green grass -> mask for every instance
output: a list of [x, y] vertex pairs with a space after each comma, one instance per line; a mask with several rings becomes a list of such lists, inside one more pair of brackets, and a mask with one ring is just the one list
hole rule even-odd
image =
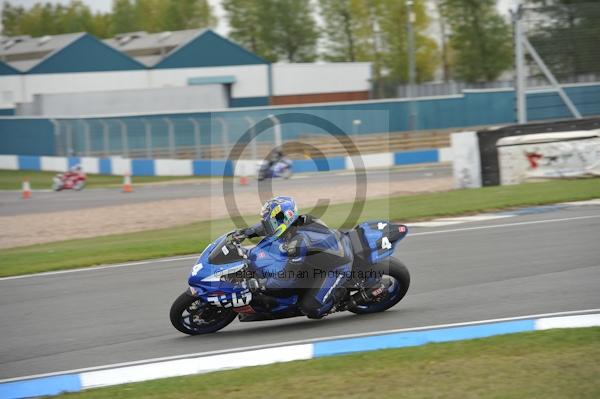
[[[29, 179], [32, 189], [50, 189], [52, 184], [52, 179], [58, 172], [28, 171], [0, 170], [0, 190], [16, 190], [21, 189], [23, 180], [27, 178]], [[98, 188], [120, 186], [123, 182], [123, 176], [118, 176], [91, 174], [87, 174], [86, 188]], [[153, 183], [186, 179], [206, 179], [209, 177], [193, 176], [136, 176], [132, 178], [134, 184], [145, 183]]]
[[193, 376], [164, 379], [92, 390], [81, 393], [62, 395], [66, 398], [164, 398], [204, 397], [237, 398], [401, 398], [406, 399], [429, 398], [515, 398], [600, 398], [600, 328], [565, 329], [507, 335], [475, 340], [426, 345], [419, 347], [380, 351], [255, 367]]
[[[233, 228], [232, 222], [228, 220], [201, 222], [172, 228], [76, 240], [66, 241], [0, 250], [0, 276], [7, 276], [145, 259], [194, 253], [198, 253], [215, 238], [222, 233]], [[407, 222], [426, 218], [470, 213], [521, 206], [600, 198], [600, 179], [571, 180], [524, 184], [517, 186], [496, 187], [397, 197], [367, 201], [365, 208], [358, 220], [362, 221], [368, 219], [389, 219]], [[323, 216], [324, 220], [333, 227], [339, 227], [350, 211], [351, 204], [332, 205]], [[245, 218], [249, 222], [258, 221], [256, 216]], [[314, 214], [319, 214], [321, 210], [304, 210]]]

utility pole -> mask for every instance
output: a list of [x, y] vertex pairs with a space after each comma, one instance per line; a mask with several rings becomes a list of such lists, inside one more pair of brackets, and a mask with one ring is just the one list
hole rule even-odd
[[414, 90], [415, 90], [416, 73], [414, 37], [413, 25], [415, 22], [415, 14], [413, 9], [414, 1], [412, 0], [406, 0], [407, 16], [408, 57], [408, 76], [409, 80], [408, 91], [408, 95], [410, 103], [409, 118], [409, 130], [412, 131], [417, 130], [417, 113]]
[[517, 123], [522, 124], [527, 123], [525, 84], [525, 66], [523, 42], [522, 38], [523, 34], [522, 21], [522, 7], [519, 0], [518, 2], [517, 0], [515, 9], [511, 11], [513, 23], [514, 33], [515, 59], [515, 78], [516, 94], [517, 116]]

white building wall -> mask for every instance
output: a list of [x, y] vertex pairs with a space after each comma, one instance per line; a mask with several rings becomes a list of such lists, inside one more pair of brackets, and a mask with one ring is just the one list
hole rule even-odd
[[225, 88], [219, 84], [206, 85], [127, 90], [98, 91], [82, 93], [69, 93], [37, 95], [34, 108], [38, 115], [51, 116], [112, 115], [122, 113], [157, 113], [168, 112], [195, 111], [199, 109], [210, 110], [221, 110], [228, 107], [228, 98]]
[[285, 95], [327, 93], [343, 92], [364, 91], [370, 90], [371, 70], [371, 63], [295, 63], [293, 64], [273, 64], [273, 92], [274, 96]]
[[20, 101], [21, 85], [21, 75], [6, 75], [4, 76], [0, 76], [0, 108], [13, 108], [16, 102]]
[[24, 79], [24, 86], [18, 102], [32, 102], [34, 94], [76, 93], [146, 88], [148, 87], [148, 81], [147, 70], [135, 71], [95, 72], [73, 73], [49, 74], [41, 74], [21, 75]]
[[268, 96], [268, 69], [267, 65], [246, 65], [244, 66], [210, 67], [194, 68], [170, 69], [163, 69], [149, 70], [151, 86], [154, 87], [177, 86], [186, 86], [188, 78], [201, 77], [227, 76], [232, 75], [236, 77], [236, 83], [232, 85], [232, 98], [255, 97], [263, 97]]
[[[237, 81], [232, 85], [232, 98], [265, 97], [269, 95], [268, 65], [242, 65], [236, 66], [123, 71], [18, 75], [0, 76], [0, 108], [13, 108], [17, 102], [32, 102], [35, 94], [80, 93], [101, 91], [124, 90], [187, 86], [188, 78], [233, 75]], [[366, 91], [370, 90], [371, 68], [370, 63], [305, 63], [301, 64], [273, 64], [273, 95], [284, 95]]]

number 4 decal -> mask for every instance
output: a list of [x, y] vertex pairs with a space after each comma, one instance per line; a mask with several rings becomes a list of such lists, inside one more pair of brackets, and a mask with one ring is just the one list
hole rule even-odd
[[381, 248], [384, 249], [391, 249], [392, 247], [392, 245], [387, 237], [383, 237], [381, 241]]

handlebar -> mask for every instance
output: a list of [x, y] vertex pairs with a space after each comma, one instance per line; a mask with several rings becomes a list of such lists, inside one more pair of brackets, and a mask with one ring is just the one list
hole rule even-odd
[[231, 244], [235, 247], [237, 251], [239, 256], [245, 258], [243, 259], [247, 259], [247, 252], [248, 250], [242, 246], [240, 241], [234, 239], [233, 235], [236, 231], [233, 231], [227, 234], [227, 244]]

